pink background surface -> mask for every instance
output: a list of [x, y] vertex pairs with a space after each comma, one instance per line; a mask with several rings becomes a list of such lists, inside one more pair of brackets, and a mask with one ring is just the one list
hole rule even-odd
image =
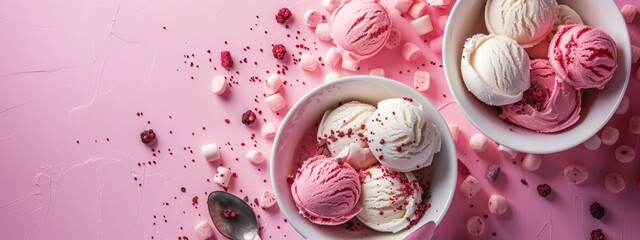
[[[177, 239], [184, 236], [196, 240], [193, 226], [207, 219], [206, 193], [222, 189], [210, 180], [219, 164], [230, 167], [239, 174], [229, 186], [229, 192], [252, 200], [271, 186], [267, 164], [255, 166], [244, 159], [244, 154], [255, 147], [269, 155], [272, 142], [259, 136], [259, 128], [265, 120], [279, 123], [287, 112], [273, 113], [265, 105], [262, 85], [267, 76], [286, 66], [286, 85], [282, 91], [290, 106], [305, 93], [321, 83], [325, 73], [335, 70], [344, 74], [356, 74], [325, 66], [312, 73], [301, 71], [292, 60], [305, 51], [321, 57], [330, 45], [320, 41], [302, 22], [303, 13], [309, 8], [322, 9], [319, 1], [241, 1], [207, 0], [186, 1], [168, 0], [113, 1], [79, 0], [40, 1], [8, 1], [0, 6], [0, 54], [4, 59], [0, 69], [0, 239]], [[470, 239], [464, 224], [470, 216], [488, 214], [487, 229], [478, 239], [585, 239], [592, 228], [602, 228], [608, 239], [637, 239], [640, 233], [637, 223], [640, 218], [638, 179], [640, 175], [640, 160], [625, 164], [616, 162], [613, 151], [618, 144], [629, 144], [638, 150], [637, 137], [628, 133], [629, 117], [640, 115], [640, 81], [631, 76], [628, 92], [632, 105], [627, 114], [614, 116], [608, 125], [620, 128], [621, 136], [617, 144], [590, 151], [580, 146], [562, 153], [545, 155], [541, 169], [535, 172], [523, 170], [519, 158], [516, 164], [500, 157], [494, 145], [485, 153], [477, 155], [468, 148], [468, 137], [477, 132], [461, 113], [450, 95], [441, 67], [441, 57], [428, 51], [428, 44], [421, 44], [425, 58], [411, 64], [403, 61], [398, 50], [385, 49], [373, 59], [364, 61], [358, 74], [367, 74], [372, 67], [383, 67], [389, 77], [411, 85], [414, 70], [428, 70], [432, 77], [431, 89], [424, 93], [441, 111], [447, 121], [462, 126], [458, 149], [459, 157], [484, 186], [471, 201], [457, 193], [446, 217], [437, 230], [434, 239]], [[302, 239], [286, 222], [276, 206], [267, 210], [256, 208], [263, 239]], [[562, 170], [568, 163], [580, 163], [589, 166], [592, 176], [578, 187], [564, 180]], [[393, 11], [394, 26], [402, 30], [404, 39], [416, 43], [442, 35], [440, 28], [422, 37], [415, 36], [408, 19]], [[494, 193], [503, 194], [511, 207], [507, 214], [496, 217], [487, 212], [487, 198]], [[628, 187], [618, 195], [607, 193], [602, 182], [608, 172], [621, 172]], [[211, 79], [218, 74], [233, 76], [235, 82], [227, 95], [217, 96], [210, 92]], [[200, 155], [200, 147], [213, 141], [222, 147], [223, 160], [209, 165]], [[139, 133], [147, 128], [153, 128], [160, 138], [154, 152], [139, 141]], [[496, 183], [490, 184], [482, 177], [486, 164], [501, 164], [503, 172]], [[259, 123], [247, 128], [239, 122], [241, 114], [249, 109], [262, 110]], [[294, 15], [287, 28], [275, 22], [274, 15], [280, 7], [289, 7]], [[230, 72], [219, 67], [220, 50], [230, 50], [236, 63]], [[587, 206], [598, 200], [608, 210], [604, 219], [596, 220], [590, 216]], [[283, 43], [291, 54], [281, 61], [271, 57], [271, 44]], [[535, 186], [542, 183], [550, 184], [555, 192], [547, 200], [537, 196]], [[632, 43], [640, 46], [640, 16], [629, 27]], [[433, 19], [448, 13], [449, 9], [428, 9]], [[196, 205], [191, 202], [196, 195], [199, 200]], [[619, 0], [620, 5], [635, 1]]]

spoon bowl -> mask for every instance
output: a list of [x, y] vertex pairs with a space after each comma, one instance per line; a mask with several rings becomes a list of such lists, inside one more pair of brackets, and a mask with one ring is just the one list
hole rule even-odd
[[[258, 231], [258, 224], [254, 213], [250, 206], [246, 204], [243, 200], [233, 195], [223, 191], [215, 191], [209, 194], [207, 202], [210, 216], [215, 226], [221, 234], [231, 239], [246, 240], [259, 240]], [[229, 212], [236, 212], [235, 216], [231, 217], [228, 216]], [[225, 216], [225, 210], [228, 210], [227, 216]]]

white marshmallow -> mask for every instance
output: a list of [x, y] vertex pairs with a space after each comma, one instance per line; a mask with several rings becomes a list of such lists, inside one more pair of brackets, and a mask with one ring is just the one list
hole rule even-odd
[[331, 13], [332, 12], [338, 7], [340, 6], [341, 1], [339, 0], [323, 0], [322, 2], [322, 6], [329, 12]]
[[323, 19], [322, 13], [321, 13], [318, 11], [312, 9], [307, 11], [306, 11], [303, 17], [303, 20], [306, 25], [311, 28], [315, 28], [316, 26], [322, 22], [322, 17]]
[[626, 145], [619, 145], [615, 150], [615, 157], [619, 162], [626, 163], [630, 162], [634, 160], [636, 156], [636, 152], [635, 149], [630, 146]]
[[206, 221], [202, 221], [202, 222], [196, 225], [194, 229], [195, 232], [199, 240], [209, 240], [214, 239], [215, 236], [212, 228], [210, 224]]
[[618, 173], [610, 173], [606, 175], [604, 182], [605, 188], [611, 193], [615, 194], [619, 193], [624, 190], [626, 186], [624, 178]]
[[583, 143], [584, 147], [590, 150], [596, 150], [600, 147], [602, 142], [601, 141], [600, 137], [596, 134], [597, 135], [594, 135]]
[[201, 147], [201, 150], [204, 157], [208, 162], [211, 162], [219, 160], [221, 157], [220, 151], [215, 143], [212, 143]]
[[470, 137], [469, 144], [472, 149], [476, 152], [480, 153], [485, 151], [487, 148], [489, 143], [489, 139], [483, 134], [479, 133], [476, 133]]
[[434, 7], [444, 8], [448, 6], [450, 4], [451, 0], [427, 0], [428, 5]]
[[429, 72], [423, 71], [415, 71], [414, 76], [414, 88], [418, 91], [426, 91], [429, 89], [430, 85], [430, 76]]
[[386, 43], [385, 42], [385, 47], [389, 49], [393, 49], [399, 46], [401, 42], [402, 39], [401, 34], [399, 30], [395, 28], [392, 28], [389, 34], [389, 36]]
[[629, 107], [629, 98], [626, 96], [624, 96], [621, 101], [615, 113], [616, 114], [620, 115], [624, 114], [628, 111]]
[[275, 206], [276, 201], [274, 193], [267, 189], [266, 188], [263, 192], [259, 201], [259, 206], [264, 209], [272, 207], [274, 204]]
[[314, 71], [317, 69], [318, 63], [316, 57], [308, 53], [303, 53], [303, 55], [301, 57], [299, 64], [302, 69], [308, 71]]
[[271, 139], [275, 137], [277, 130], [277, 129], [273, 123], [269, 122], [268, 122], [261, 126], [261, 134], [264, 138]]
[[214, 182], [226, 188], [228, 185], [230, 181], [232, 174], [233, 174], [230, 169], [225, 167], [219, 166], [217, 169], [215, 176], [214, 174], [213, 182]]
[[410, 8], [408, 12], [408, 13], [412, 18], [416, 19], [421, 17], [425, 14], [427, 6], [427, 4], [422, 1], [415, 1]]
[[413, 2], [413, 0], [394, 0], [393, 7], [400, 12], [403, 13], [407, 12], [411, 6]]
[[467, 230], [471, 235], [476, 236], [480, 235], [484, 230], [485, 228], [485, 223], [483, 219], [481, 217], [477, 216], [473, 216], [467, 220], [466, 226]]
[[279, 89], [282, 85], [282, 81], [279, 75], [277, 74], [272, 74], [266, 79], [265, 83], [264, 90], [266, 94], [273, 94], [279, 90]]
[[579, 184], [585, 181], [589, 178], [589, 172], [587, 168], [583, 166], [575, 164], [572, 164], [567, 166], [564, 170], [564, 175], [567, 180], [567, 181], [571, 182], [575, 184]]
[[447, 123], [447, 125], [451, 133], [453, 140], [454, 143], [456, 143], [459, 135], [459, 129], [458, 125], [453, 124], [449, 123]]
[[370, 75], [382, 77], [385, 77], [385, 70], [382, 68], [373, 68], [375, 69], [371, 69], [370, 74]]
[[329, 25], [326, 23], [321, 23], [317, 25], [315, 29], [315, 33], [318, 38], [323, 41], [330, 41], [332, 40], [330, 34]]
[[323, 59], [323, 60], [326, 64], [330, 66], [334, 66], [338, 63], [341, 58], [340, 54], [337, 53], [335, 47], [330, 47]]
[[228, 82], [226, 77], [221, 75], [218, 75], [212, 80], [211, 91], [214, 93], [219, 95], [224, 93], [226, 90], [228, 86]]
[[326, 83], [331, 82], [341, 77], [340, 76], [338, 73], [334, 72], [330, 72], [326, 74], [324, 78], [324, 83]]
[[416, 45], [410, 42], [406, 42], [401, 48], [401, 54], [404, 59], [409, 62], [414, 61], [422, 57], [422, 54], [419, 47]]
[[418, 18], [410, 22], [415, 31], [418, 35], [423, 35], [428, 33], [432, 31], [433, 30], [433, 26], [431, 22], [430, 17], [429, 15], [425, 15], [423, 16]]
[[633, 63], [637, 63], [640, 58], [640, 48], [636, 46], [632, 45], [632, 61]]
[[346, 70], [353, 71], [357, 71], [359, 66], [360, 62], [359, 60], [355, 60], [347, 57], [344, 57], [342, 63], [342, 68]]
[[265, 158], [264, 154], [258, 150], [254, 150], [256, 149], [249, 151], [246, 155], [246, 159], [252, 163], [255, 164], [259, 164], [263, 162], [264, 162]]
[[633, 6], [635, 5], [625, 4], [620, 10], [623, 17], [626, 23], [632, 23], [637, 13], [637, 7]]
[[442, 36], [438, 36], [440, 37], [433, 38], [429, 43], [430, 48], [432, 52], [436, 54], [441, 54], [442, 52], [443, 38]]
[[443, 15], [439, 17], [438, 22], [439, 28], [444, 32], [449, 15]]
[[541, 165], [541, 156], [536, 154], [526, 154], [522, 162], [522, 167], [530, 171], [536, 171]]
[[502, 145], [500, 145], [499, 144], [498, 149], [503, 155], [509, 159], [515, 159], [518, 154], [519, 153], [515, 150], [514, 150]]
[[508, 204], [505, 198], [502, 196], [495, 194], [493, 194], [489, 199], [488, 204], [488, 208], [490, 212], [496, 215], [500, 215], [504, 213], [508, 210]]
[[608, 145], [612, 145], [616, 143], [619, 137], [619, 131], [617, 128], [613, 127], [606, 127], [603, 131], [600, 136], [602, 143], [603, 144]]
[[472, 198], [481, 188], [481, 186], [477, 179], [471, 175], [468, 175], [459, 187], [459, 191], [463, 193], [462, 194], [468, 198]]
[[635, 117], [631, 117], [630, 120], [629, 124], [630, 132], [633, 134], [640, 134], [640, 116], [633, 116]]
[[266, 102], [268, 106], [272, 111], [276, 112], [285, 108], [286, 106], [286, 101], [282, 96], [281, 94], [277, 93], [276, 94], [269, 96], [266, 98]]

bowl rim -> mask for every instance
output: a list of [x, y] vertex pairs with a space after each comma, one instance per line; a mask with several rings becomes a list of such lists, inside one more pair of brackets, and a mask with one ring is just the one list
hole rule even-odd
[[[491, 139], [505, 146], [518, 151], [537, 154], [548, 154], [560, 152], [574, 147], [579, 145], [595, 135], [606, 125], [613, 116], [621, 102], [625, 94], [629, 82], [631, 67], [631, 44], [627, 25], [623, 24], [624, 29], [622, 37], [625, 41], [621, 43], [616, 42], [617, 45], [626, 50], [617, 56], [624, 58], [624, 63], [627, 63], [626, 70], [628, 72], [621, 87], [621, 94], [617, 94], [615, 101], [615, 106], [606, 112], [606, 117], [602, 118], [594, 127], [583, 129], [579, 135], [567, 144], [561, 144], [552, 146], [546, 149], [541, 149], [533, 147], [528, 147], [536, 144], [520, 145], [515, 145], [516, 141], [510, 140], [494, 131], [490, 131], [481, 124], [469, 111], [470, 106], [460, 104], [462, 96], [455, 90], [453, 83], [456, 74], [460, 73], [459, 66], [449, 66], [449, 62], [458, 57], [451, 53], [452, 49], [456, 46], [449, 46], [452, 44], [451, 40], [454, 30], [451, 26], [454, 21], [459, 21], [454, 17], [466, 0], [457, 0], [449, 14], [445, 29], [443, 36], [443, 69], [447, 84], [459, 108], [476, 129]], [[626, 23], [623, 18], [620, 12], [616, 11], [618, 13], [611, 16], [614, 22]], [[604, 1], [598, 4], [612, 4], [618, 9], [616, 2], [613, 0], [608, 1]], [[624, 71], [619, 66], [615, 71]], [[567, 132], [560, 132], [561, 135]], [[458, 80], [462, 81], [461, 76]], [[568, 130], [575, 126], [567, 128]]]
[[[432, 118], [436, 121], [442, 121], [446, 126], [446, 121], [442, 115], [429, 99], [424, 96], [423, 94], [400, 82], [389, 78], [370, 75], [350, 75], [341, 77], [333, 81], [326, 83], [322, 83], [303, 95], [289, 110], [279, 126], [271, 149], [270, 159], [275, 159], [276, 151], [276, 147], [280, 145], [281, 137], [281, 131], [286, 122], [290, 121], [293, 114], [303, 103], [307, 101], [318, 92], [337, 84], [350, 81], [383, 81], [389, 84], [398, 86], [399, 88], [416, 92], [418, 96], [422, 97], [438, 114]], [[457, 170], [458, 166], [457, 157], [457, 153], [452, 135], [448, 129], [441, 134], [442, 139], [452, 144], [452, 156], [450, 160], [453, 169], [451, 178], [453, 179], [453, 187], [447, 191], [446, 201], [438, 216], [435, 221], [436, 227], [442, 221], [449, 209], [455, 195], [455, 191], [457, 186]], [[280, 207], [282, 195], [276, 189], [275, 173], [274, 168], [275, 162], [270, 160], [269, 167], [269, 172], [272, 189], [281, 212], [287, 220], [290, 218], [290, 213], [285, 211]], [[290, 225], [303, 237], [307, 238], [295, 224], [290, 221]], [[413, 226], [411, 234], [422, 226]]]

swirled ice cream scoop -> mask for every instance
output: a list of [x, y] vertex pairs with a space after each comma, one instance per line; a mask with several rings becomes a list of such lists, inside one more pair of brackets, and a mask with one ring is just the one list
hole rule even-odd
[[557, 0], [488, 0], [485, 9], [485, 23], [490, 33], [505, 36], [513, 39], [524, 47], [531, 47], [544, 39], [551, 30], [557, 17]]
[[556, 20], [552, 29], [547, 35], [545, 39], [541, 41], [533, 47], [525, 49], [529, 54], [532, 58], [541, 59], [548, 59], [549, 48], [550, 42], [555, 34], [556, 34], [557, 30], [560, 25], [577, 24], [583, 24], [582, 20], [578, 13], [568, 6], [560, 4], [558, 7], [558, 14]]
[[365, 130], [369, 146], [373, 153], [380, 163], [390, 170], [404, 172], [412, 171], [431, 165], [434, 154], [440, 151], [441, 145], [441, 134], [432, 121], [423, 110], [421, 105], [408, 98], [393, 98], [384, 100], [378, 103], [377, 109], [370, 118]]

